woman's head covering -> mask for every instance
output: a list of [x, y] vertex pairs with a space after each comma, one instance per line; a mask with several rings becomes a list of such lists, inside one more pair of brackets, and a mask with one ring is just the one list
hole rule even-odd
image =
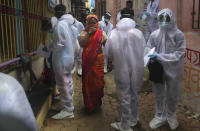
[[98, 17], [96, 15], [92, 14], [90, 15], [88, 15], [86, 19], [88, 23], [92, 18], [95, 18], [97, 21], [98, 23]]
[[92, 14], [90, 15], [88, 15], [86, 19], [86, 30], [90, 25], [90, 23], [89, 23], [92, 18], [95, 18], [97, 22], [96, 21], [97, 30], [99, 26], [98, 25], [98, 17], [96, 15]]

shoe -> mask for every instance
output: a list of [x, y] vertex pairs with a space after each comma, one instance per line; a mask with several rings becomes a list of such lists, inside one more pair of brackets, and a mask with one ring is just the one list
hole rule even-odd
[[124, 129], [121, 125], [121, 122], [114, 122], [116, 123], [111, 123], [111, 127], [112, 127], [117, 130], [122, 131], [134, 131], [129, 127], [128, 129]]
[[172, 130], [176, 129], [179, 125], [179, 124], [176, 118], [167, 118], [167, 119], [169, 126]]
[[151, 129], [156, 129], [165, 124], [166, 120], [161, 120], [157, 118], [153, 118], [150, 122], [149, 125]]
[[64, 110], [61, 110], [60, 112], [53, 116], [52, 117], [53, 119], [57, 119], [58, 120], [63, 119], [74, 118], [74, 116], [73, 112], [69, 112]]
[[60, 111], [64, 108], [62, 106], [58, 105], [52, 105], [51, 110], [56, 111]]
[[78, 75], [81, 76], [82, 76], [82, 68], [78, 68]]
[[132, 121], [130, 126], [133, 127], [137, 125], [137, 121]]
[[71, 72], [71, 74], [75, 74], [74, 73], [76, 69], [75, 66]]
[[108, 69], [104, 67], [104, 73], [105, 75], [108, 71], [106, 70]]

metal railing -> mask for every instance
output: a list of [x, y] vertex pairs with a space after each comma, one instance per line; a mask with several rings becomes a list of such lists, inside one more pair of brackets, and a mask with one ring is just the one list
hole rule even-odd
[[40, 43], [45, 40], [45, 35], [40, 31], [41, 27], [41, 20], [45, 17], [43, 16], [47, 16], [47, 0], [0, 0], [0, 32], [0, 63], [2, 63], [10, 60], [15, 59], [19, 56], [35, 51]]

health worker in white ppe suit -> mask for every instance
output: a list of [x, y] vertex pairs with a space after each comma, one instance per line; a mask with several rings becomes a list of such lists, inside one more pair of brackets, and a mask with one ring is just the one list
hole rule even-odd
[[147, 23], [146, 31], [145, 34], [146, 32], [145, 37], [146, 41], [148, 41], [150, 34], [157, 29], [158, 29], [158, 24], [157, 15], [159, 11], [159, 6], [160, 0], [149, 0], [149, 2], [147, 6], [147, 11], [143, 14], [142, 19], [143, 23], [146, 19]]
[[136, 23], [133, 20], [133, 16], [130, 10], [125, 9], [121, 11], [121, 20], [117, 23], [116, 28], [117, 29], [112, 30], [110, 35], [105, 46], [105, 53], [107, 57], [114, 61], [115, 71], [114, 77], [116, 85], [116, 89], [117, 95], [120, 101], [120, 103], [121, 121], [119, 122], [112, 123], [111, 126], [116, 129], [122, 131], [132, 131], [131, 126], [135, 126], [137, 124], [138, 118], [138, 101], [139, 99], [138, 92], [142, 85], [142, 80], [144, 72], [144, 48], [146, 44], [145, 41], [144, 37], [141, 31], [135, 28]]
[[156, 112], [155, 116], [151, 121], [149, 124], [152, 129], [155, 129], [161, 126], [167, 122], [168, 122], [169, 125], [171, 129], [176, 129], [178, 126], [178, 122], [176, 118], [176, 108], [181, 88], [182, 78], [184, 71], [184, 56], [186, 48], [186, 43], [184, 34], [177, 27], [175, 18], [173, 12], [169, 9], [163, 9], [158, 13], [159, 29], [158, 29], [151, 34], [149, 40], [146, 46], [151, 48], [155, 47], [155, 49], [156, 53], [149, 55], [150, 58], [156, 60], [162, 65], [163, 69], [163, 82], [161, 83], [157, 83], [153, 82], [153, 90], [155, 94], [156, 108]]
[[53, 29], [54, 39], [53, 46], [52, 44], [53, 50], [52, 48], [53, 54], [52, 61], [55, 74], [56, 84], [59, 90], [60, 94], [60, 98], [61, 104], [59, 108], [60, 112], [52, 117], [54, 119], [73, 118], [74, 116], [73, 112], [74, 108], [72, 101], [73, 87], [72, 75], [71, 72], [73, 68], [74, 60], [74, 53], [75, 47], [74, 42], [76, 39], [74, 35], [73, 28], [72, 24], [73, 26], [74, 18], [69, 14], [65, 14], [66, 8], [65, 6], [60, 4], [61, 5], [57, 5], [54, 9], [55, 11], [55, 15], [57, 19], [57, 22]]
[[[106, 12], [104, 16], [103, 16], [101, 21], [99, 23], [99, 29], [104, 31], [105, 32], [108, 37], [113, 28], [113, 24], [110, 22], [111, 14], [108, 12]], [[103, 45], [102, 48], [104, 56], [104, 73], [107, 73], [107, 68], [108, 60], [106, 56], [105, 55], [105, 50]]]
[[[81, 49], [80, 51], [80, 46], [78, 40], [78, 38], [77, 38], [80, 33], [82, 28], [84, 28], [82, 24], [83, 23], [78, 22], [71, 14], [65, 14], [65, 16], [63, 16], [70, 25], [72, 25], [70, 29], [70, 31], [72, 35], [73, 45], [75, 55], [74, 53], [75, 60], [76, 59], [78, 59], [78, 67], [82, 66], [81, 65], [81, 56], [80, 56], [82, 52], [80, 54]], [[52, 17], [51, 20], [52, 29], [54, 29], [54, 28], [58, 21], [56, 17]], [[52, 50], [51, 46], [52, 48], [53, 43], [52, 43], [48, 45], [48, 49], [51, 51]], [[60, 98], [60, 94], [55, 97], [54, 98], [59, 100]], [[75, 65], [74, 63], [74, 67], [72, 71], [70, 72], [73, 74], [75, 70]], [[56, 110], [56, 106], [53, 106], [52, 109], [55, 110]], [[79, 69], [78, 72], [80, 72]], [[80, 57], [79, 59], [77, 58]], [[82, 73], [82, 70], [81, 71]]]
[[38, 131], [36, 121], [36, 119], [34, 115], [30, 104], [25, 93], [24, 89], [17, 80], [10, 76], [6, 74], [2, 73], [0, 73], [0, 131]]

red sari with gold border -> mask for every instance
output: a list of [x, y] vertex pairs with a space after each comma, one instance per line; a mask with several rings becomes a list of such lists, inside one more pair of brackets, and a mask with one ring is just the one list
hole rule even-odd
[[[100, 49], [101, 51], [102, 44], [103, 34], [102, 30], [98, 30], [97, 28], [97, 30], [92, 36], [91, 35], [87, 44], [83, 49], [82, 60], [82, 72], [83, 70], [82, 77], [82, 89], [84, 101], [85, 106], [88, 112], [91, 112], [96, 109], [100, 107], [102, 103], [101, 99], [104, 95], [104, 91], [103, 89], [105, 84], [104, 79], [104, 57], [102, 53], [99, 53]], [[86, 30], [85, 30], [86, 32], [88, 31]]]

